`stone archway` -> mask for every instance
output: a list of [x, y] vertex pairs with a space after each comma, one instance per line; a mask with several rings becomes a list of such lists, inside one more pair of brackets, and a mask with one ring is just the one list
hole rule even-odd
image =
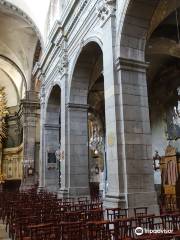
[[56, 157], [56, 150], [59, 148], [61, 139], [60, 128], [61, 130], [61, 90], [59, 86], [55, 84], [51, 90], [48, 100], [46, 110], [45, 124], [44, 128], [45, 148], [45, 187], [51, 191], [57, 191], [59, 182], [58, 178], [59, 178], [58, 165]]
[[[88, 124], [88, 113], [90, 108], [96, 108], [96, 107], [93, 101], [94, 95], [93, 91], [98, 90], [94, 87], [96, 82], [102, 73], [103, 66], [102, 51], [98, 44], [94, 42], [90, 42], [83, 48], [77, 60], [74, 70], [71, 83], [70, 94], [70, 99], [68, 105], [68, 125], [69, 133], [68, 131], [69, 157], [69, 195], [89, 195], [89, 180], [90, 176], [89, 171], [89, 140], [88, 133], [89, 135]], [[101, 88], [104, 88], [103, 84]], [[91, 91], [91, 97], [89, 94]]]
[[[176, 20], [175, 11], [179, 6], [179, 2], [173, 1], [147, 1], [139, 0], [137, 1], [130, 1], [127, 9], [121, 34], [120, 47], [120, 57], [117, 61], [117, 66], [119, 74], [120, 84], [122, 91], [122, 109], [124, 116], [124, 149], [126, 157], [126, 165], [128, 181], [129, 183], [127, 187], [129, 194], [129, 202], [132, 193], [143, 199], [142, 204], [147, 205], [152, 205], [153, 200], [151, 196], [155, 196], [153, 192], [154, 184], [152, 164], [153, 153], [158, 150], [162, 153], [166, 147], [167, 141], [164, 136], [167, 133], [163, 133], [164, 123], [162, 111], [165, 106], [169, 109], [170, 105], [169, 99], [176, 104], [175, 102], [178, 98], [177, 94], [178, 80], [178, 60], [179, 56], [178, 52], [176, 28]], [[165, 88], [168, 82], [168, 92], [162, 94], [163, 86]], [[166, 101], [162, 100], [162, 95], [166, 95]], [[132, 170], [130, 166], [133, 165], [133, 160], [136, 165]], [[137, 181], [131, 180], [136, 176]], [[147, 194], [140, 194], [143, 190]], [[149, 117], [149, 109], [152, 111]], [[168, 79], [164, 78], [171, 78], [170, 83]], [[174, 93], [174, 97], [170, 96]], [[160, 87], [160, 81], [162, 86]]]
[[136, 1], [130, 1], [126, 12], [121, 33], [120, 42], [120, 56], [117, 60], [118, 82], [120, 93], [119, 97], [117, 97], [120, 107], [121, 124], [120, 129], [121, 134], [118, 135], [118, 142], [121, 142], [121, 146], [123, 154], [119, 160], [125, 163], [125, 177], [127, 196], [127, 204], [129, 208], [144, 206], [149, 206], [149, 212], [159, 211], [158, 210], [156, 195], [154, 188], [152, 161], [152, 144], [150, 124], [146, 74], [147, 65], [145, 61], [145, 49], [148, 33], [154, 13], [159, 1], [148, 1], [138, 0]]

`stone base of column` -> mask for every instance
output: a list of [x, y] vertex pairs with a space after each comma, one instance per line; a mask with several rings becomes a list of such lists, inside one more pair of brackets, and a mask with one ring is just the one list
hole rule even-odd
[[76, 197], [85, 196], [90, 196], [90, 194], [89, 187], [72, 187], [70, 188], [69, 189], [69, 196], [76, 196], [74, 197], [78, 196]]
[[89, 197], [90, 199], [90, 195], [89, 188], [85, 188], [81, 187], [83, 188], [73, 187], [75, 188], [62, 188], [57, 191], [58, 197], [59, 198], [72, 197], [76, 198], [79, 197]]
[[40, 186], [38, 186], [37, 192], [40, 193], [44, 191], [46, 189], [44, 187]]
[[132, 216], [134, 215], [134, 208], [139, 207], [148, 207], [148, 214], [159, 214], [159, 207], [157, 203], [157, 193], [154, 191], [150, 192], [142, 192], [128, 193], [127, 198], [128, 199], [128, 203], [129, 215]]
[[103, 206], [106, 208], [127, 208], [127, 205], [126, 196], [127, 195], [123, 194], [119, 196], [107, 195], [106, 194], [105, 198], [103, 198]]
[[69, 193], [68, 189], [64, 188], [60, 188], [57, 192], [57, 195], [59, 199], [62, 198], [64, 198], [69, 197]]
[[130, 193], [118, 196], [106, 195], [104, 199], [103, 200], [103, 204], [105, 208], [128, 208], [129, 217], [130, 216], [134, 216], [134, 208], [139, 207], [148, 207], [148, 214], [159, 214], [159, 207], [157, 203], [157, 195], [155, 191], [151, 192], [144, 192]]
[[26, 177], [28, 178], [22, 180], [21, 183], [20, 190], [28, 190], [35, 186], [35, 180], [34, 176], [30, 177]]

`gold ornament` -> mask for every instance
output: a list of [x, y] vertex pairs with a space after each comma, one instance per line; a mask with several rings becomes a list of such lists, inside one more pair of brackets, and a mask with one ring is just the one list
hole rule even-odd
[[7, 130], [5, 122], [5, 118], [8, 114], [7, 107], [7, 102], [6, 98], [5, 87], [0, 87], [0, 141], [2, 142], [3, 139], [7, 138]]

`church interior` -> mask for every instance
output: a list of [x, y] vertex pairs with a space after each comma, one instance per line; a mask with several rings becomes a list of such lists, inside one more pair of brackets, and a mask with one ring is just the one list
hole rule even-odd
[[0, 240], [163, 240], [180, 240], [180, 79], [180, 0], [38, 0], [0, 0]]

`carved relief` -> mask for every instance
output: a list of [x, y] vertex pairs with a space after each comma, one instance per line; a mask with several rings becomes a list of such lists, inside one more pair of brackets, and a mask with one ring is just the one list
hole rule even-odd
[[41, 106], [43, 104], [45, 104], [45, 88], [42, 84], [40, 94], [40, 102]]
[[63, 49], [63, 51], [59, 61], [58, 68], [58, 69], [61, 74], [65, 74], [67, 72], [68, 64], [68, 57], [67, 50], [65, 49]]
[[103, 21], [104, 21], [109, 17], [114, 14], [116, 9], [115, 6], [116, 0], [101, 0], [98, 5], [97, 9], [98, 17]]

